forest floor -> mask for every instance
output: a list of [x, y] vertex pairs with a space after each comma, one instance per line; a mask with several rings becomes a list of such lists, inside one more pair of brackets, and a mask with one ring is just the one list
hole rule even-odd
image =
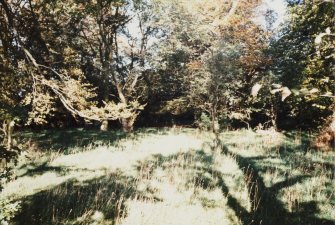
[[107, 224], [130, 225], [234, 225], [238, 224], [247, 225], [313, 225], [334, 224], [335, 213], [334, 172], [334, 152], [315, 151], [309, 148], [310, 135], [302, 132], [251, 131], [247, 130], [223, 132], [217, 135], [192, 129], [140, 129], [130, 136], [118, 131], [103, 132], [79, 130], [23, 132], [16, 135], [25, 145], [26, 153], [21, 155], [14, 171], [15, 179], [7, 184], [1, 193], [1, 198], [18, 204], [19, 210], [13, 220], [13, 224], [41, 225], [50, 224]]

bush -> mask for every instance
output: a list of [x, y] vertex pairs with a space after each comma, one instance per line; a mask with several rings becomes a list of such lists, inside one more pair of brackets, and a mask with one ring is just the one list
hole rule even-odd
[[[0, 144], [0, 192], [2, 191], [3, 185], [13, 179], [13, 168], [17, 163], [18, 158], [18, 154], [20, 150], [19, 148], [15, 146], [10, 149], [8, 149], [4, 146]], [[10, 224], [10, 220], [14, 217], [16, 213], [20, 208], [20, 202], [16, 201], [17, 202], [11, 202], [10, 200], [6, 199], [1, 199], [0, 197], [0, 225], [5, 225]]]
[[13, 176], [12, 177], [12, 172], [14, 165], [15, 167], [18, 161], [18, 154], [20, 150], [19, 148], [15, 146], [11, 150], [7, 150], [4, 146], [0, 144], [0, 192], [2, 189], [4, 184], [11, 180]]
[[318, 149], [325, 151], [330, 151], [334, 149], [335, 145], [335, 119], [332, 117], [330, 117], [326, 123], [326, 125], [321, 130], [319, 133], [319, 134], [315, 140], [314, 139], [313, 146], [316, 147]]
[[5, 225], [9, 224], [10, 220], [14, 217], [16, 213], [20, 208], [21, 201], [20, 203], [19, 201], [13, 202], [9, 201], [11, 200], [4, 199], [0, 199], [0, 225]]
[[212, 122], [209, 116], [206, 114], [202, 112], [200, 118], [196, 121], [196, 125], [202, 130], [210, 130], [211, 126], [212, 126]]

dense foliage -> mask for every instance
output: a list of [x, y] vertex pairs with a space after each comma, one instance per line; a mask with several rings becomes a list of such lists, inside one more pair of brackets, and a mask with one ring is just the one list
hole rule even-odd
[[269, 11], [265, 12], [262, 18], [267, 19], [265, 27], [255, 19], [260, 12], [261, 1], [196, 1], [190, 5], [189, 1], [141, 0], [40, 1], [0, 0], [0, 19], [1, 37], [0, 52], [1, 93], [0, 102], [0, 120], [7, 124], [13, 120], [24, 126], [49, 125], [56, 127], [67, 125], [80, 125], [97, 121], [106, 129], [109, 121], [119, 121], [120, 126], [128, 132], [132, 130], [137, 120], [139, 125], [160, 125], [178, 123], [193, 125], [199, 124], [206, 116], [211, 122], [211, 129], [222, 127], [249, 127], [316, 128], [332, 115], [334, 75], [334, 3], [330, 1], [288, 1], [288, 20], [277, 30], [271, 28], [277, 16]]
[[314, 127], [322, 124], [327, 117], [332, 115], [334, 99], [334, 64], [335, 38], [334, 34], [335, 28], [335, 9], [333, 1], [323, 1], [305, 1], [302, 3], [291, 3], [289, 8], [290, 12], [289, 22], [282, 30], [278, 39], [273, 42], [272, 48], [274, 59], [273, 69], [280, 78], [281, 82], [289, 87], [295, 93], [295, 97], [289, 99], [286, 110], [283, 110], [283, 118], [290, 118], [296, 121], [295, 125], [303, 128]]

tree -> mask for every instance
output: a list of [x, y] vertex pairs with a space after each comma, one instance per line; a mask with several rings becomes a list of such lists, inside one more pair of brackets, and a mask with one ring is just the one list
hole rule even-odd
[[293, 1], [289, 2], [290, 17], [287, 23], [282, 30], [278, 39], [274, 41], [272, 46], [274, 63], [274, 72], [279, 78], [282, 84], [290, 88], [295, 95], [289, 101], [285, 110], [280, 113], [283, 115], [288, 115], [296, 121], [298, 126], [306, 128], [319, 126], [323, 124], [326, 118], [332, 115], [334, 102], [333, 98], [325, 97], [332, 95], [334, 84], [334, 54], [334, 38], [329, 35], [323, 38], [324, 42], [315, 45], [321, 37], [319, 35], [326, 32], [326, 30], [333, 31], [335, 22], [334, 17], [335, 12], [334, 3], [330, 1], [318, 0], [320, 1], [305, 1], [301, 2]]
[[[248, 107], [249, 95], [252, 84], [259, 75], [262, 68], [267, 62], [265, 56], [262, 52], [266, 45], [266, 34], [253, 21], [253, 9], [259, 4], [255, 2], [251, 3], [247, 1], [231, 1], [226, 4], [219, 1], [208, 1], [196, 2], [191, 5], [186, 1], [175, 1], [169, 2], [159, 1], [160, 6], [165, 5], [161, 12], [165, 20], [161, 21], [165, 38], [165, 44], [161, 54], [165, 60], [165, 65], [175, 64], [174, 69], [178, 68], [173, 75], [171, 67], [166, 67], [170, 75], [177, 78], [176, 74], [182, 74], [182, 86], [186, 93], [180, 97], [188, 99], [190, 105], [199, 116], [203, 112], [210, 116], [212, 123], [212, 129], [215, 130], [220, 119], [235, 119], [249, 124], [251, 112]], [[166, 56], [172, 55], [177, 51], [180, 58], [174, 57], [172, 60]], [[180, 105], [180, 100], [175, 102]]]
[[[50, 115], [55, 110], [55, 101], [60, 101], [66, 109], [74, 115], [85, 119], [102, 121], [119, 119], [126, 132], [132, 131], [134, 122], [143, 106], [139, 102], [145, 93], [143, 85], [139, 85], [141, 77], [145, 71], [145, 59], [147, 42], [152, 29], [143, 24], [143, 8], [140, 1], [120, 1], [100, 0], [86, 2], [74, 1], [61, 2], [57, 1], [52, 2], [28, 1], [21, 5], [19, 1], [6, 2], [1, 0], [1, 5], [5, 13], [3, 23], [8, 32], [5, 51], [15, 47], [16, 52], [11, 52], [8, 58], [17, 57], [16, 62], [11, 63], [15, 66], [21, 64], [19, 68], [25, 76], [29, 77], [33, 93], [25, 95], [25, 103], [32, 108], [30, 116], [32, 122], [41, 123], [46, 122], [46, 115]], [[136, 16], [142, 37], [138, 41], [127, 31], [127, 27]], [[21, 30], [22, 25], [28, 30]]]

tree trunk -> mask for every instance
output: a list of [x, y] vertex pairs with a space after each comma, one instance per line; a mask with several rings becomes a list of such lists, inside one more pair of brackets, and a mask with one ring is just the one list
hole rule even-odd
[[5, 120], [3, 123], [3, 127], [4, 137], [3, 144], [9, 151], [12, 147], [12, 136], [15, 124], [16, 123], [12, 120]]
[[211, 128], [212, 132], [217, 133], [219, 130], [219, 123], [217, 113], [217, 111], [214, 106], [212, 109], [211, 115], [212, 123]]
[[132, 132], [134, 128], [134, 124], [136, 117], [137, 116], [133, 116], [133, 117], [126, 118], [122, 118], [120, 119], [122, 127], [124, 132], [129, 133], [131, 133]]
[[108, 120], [103, 120], [101, 123], [100, 130], [103, 131], [108, 131]]
[[330, 129], [334, 136], [335, 136], [335, 113], [332, 117], [331, 122], [329, 128], [330, 126]]
[[272, 103], [270, 114], [271, 120], [271, 121], [273, 129], [277, 131], [277, 110], [275, 104], [275, 102]]

